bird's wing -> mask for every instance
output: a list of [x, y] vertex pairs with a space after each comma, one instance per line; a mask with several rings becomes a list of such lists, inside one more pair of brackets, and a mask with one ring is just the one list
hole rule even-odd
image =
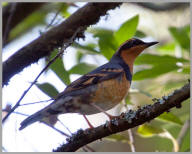
[[124, 72], [122, 68], [114, 68], [100, 67], [100, 69], [96, 69], [96, 70], [89, 73], [85, 75], [84, 75], [78, 79], [73, 82], [69, 85], [67, 87], [64, 91], [64, 92], [60, 94], [57, 98], [60, 96], [62, 96], [71, 92], [85, 88], [86, 88], [95, 84], [97, 84], [106, 80], [108, 80], [114, 78], [118, 78], [122, 76]]

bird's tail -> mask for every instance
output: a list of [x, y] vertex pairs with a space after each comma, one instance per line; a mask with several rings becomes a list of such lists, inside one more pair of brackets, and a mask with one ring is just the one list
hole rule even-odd
[[34, 114], [30, 116], [23, 121], [22, 121], [20, 125], [21, 125], [19, 129], [20, 130], [24, 129], [24, 128], [33, 123], [37, 121], [39, 121], [45, 116], [42, 114], [42, 110], [38, 112], [37, 112]]
[[69, 101], [73, 98], [71, 97], [65, 97], [67, 98], [63, 98], [56, 100], [50, 104], [46, 107], [35, 113], [27, 118], [23, 121], [21, 122], [19, 130], [21, 130], [28, 126], [29, 125], [38, 121], [45, 121], [46, 118], [51, 116], [56, 115], [63, 113], [68, 113], [64, 106], [62, 106], [66, 103], [65, 102]]
[[43, 120], [45, 117], [48, 117], [52, 115], [59, 115], [57, 114], [61, 113], [61, 111], [53, 110], [52, 107], [54, 104], [51, 104], [41, 110], [35, 113], [27, 118], [23, 121], [22, 121], [20, 125], [21, 125], [19, 129], [20, 130], [24, 129], [26, 127], [31, 124], [36, 122], [39, 121]]

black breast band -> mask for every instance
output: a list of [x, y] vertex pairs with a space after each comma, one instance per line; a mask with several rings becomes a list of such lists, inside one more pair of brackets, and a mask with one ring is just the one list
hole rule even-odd
[[120, 64], [123, 68], [126, 74], [127, 81], [128, 80], [129, 80], [131, 84], [132, 78], [132, 74], [131, 74], [129, 66], [122, 60], [123, 61], [119, 62], [119, 66]]

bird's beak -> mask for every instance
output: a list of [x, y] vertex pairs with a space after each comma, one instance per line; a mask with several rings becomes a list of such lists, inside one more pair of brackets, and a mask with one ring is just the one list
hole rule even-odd
[[160, 42], [148, 42], [147, 44], [146, 42], [146, 47], [149, 47], [158, 43]]

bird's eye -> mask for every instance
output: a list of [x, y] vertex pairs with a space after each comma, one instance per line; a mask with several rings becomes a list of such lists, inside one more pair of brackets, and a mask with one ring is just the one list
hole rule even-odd
[[132, 39], [130, 40], [129, 40], [122, 45], [121, 46], [119, 49], [119, 51], [128, 49], [139, 45], [146, 44], [144, 42], [138, 39]]
[[132, 45], [135, 46], [139, 45], [144, 44], [144, 42], [140, 40], [136, 39], [134, 41], [133, 39]]

